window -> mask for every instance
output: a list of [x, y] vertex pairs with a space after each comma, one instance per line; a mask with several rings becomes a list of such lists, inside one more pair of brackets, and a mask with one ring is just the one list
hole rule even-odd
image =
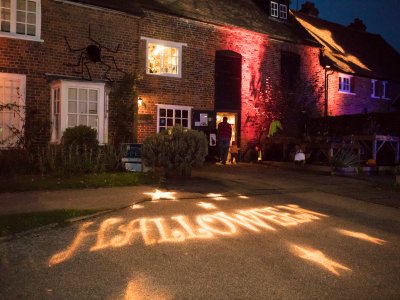
[[41, 5], [40, 0], [0, 0], [0, 36], [32, 40], [40, 40], [41, 22]]
[[158, 115], [157, 123], [157, 133], [175, 125], [180, 125], [185, 128], [191, 128], [191, 111], [192, 107], [185, 106], [165, 105], [157, 105], [157, 117]]
[[354, 89], [354, 83], [353, 76], [345, 74], [339, 74], [339, 92], [346, 93], [353, 93]]
[[385, 99], [390, 100], [389, 93], [389, 85], [387, 81], [380, 81], [373, 79], [371, 81], [371, 97], [377, 99]]
[[25, 117], [24, 110], [24, 106], [26, 78], [25, 75], [12, 74], [0, 73], [0, 147], [8, 147], [16, 144], [18, 137], [14, 133], [23, 129], [23, 122]]
[[278, 17], [278, 3], [276, 2], [271, 1], [271, 16], [274, 17]]
[[281, 52], [281, 71], [282, 85], [285, 90], [290, 92], [294, 92], [299, 83], [300, 77], [300, 56], [297, 54], [289, 52]]
[[82, 125], [89, 126], [97, 131], [99, 143], [103, 144], [107, 143], [107, 97], [105, 94], [103, 83], [89, 83], [66, 81], [62, 80], [52, 85], [51, 95], [52, 127], [52, 133], [51, 142], [60, 142], [62, 135], [66, 128]]
[[168, 76], [173, 77], [181, 77], [182, 57], [182, 47], [187, 45], [182, 43], [177, 43], [153, 39], [142, 37], [142, 39], [146, 40], [146, 72], [147, 74]]
[[279, 10], [279, 17], [283, 19], [287, 19], [287, 5], [281, 4], [280, 3]]

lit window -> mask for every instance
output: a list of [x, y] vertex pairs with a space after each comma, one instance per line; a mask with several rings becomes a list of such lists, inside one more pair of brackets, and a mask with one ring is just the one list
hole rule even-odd
[[272, 2], [271, 0], [271, 16], [274, 17], [278, 17], [278, 3], [276, 2]]
[[99, 143], [103, 144], [107, 143], [107, 102], [107, 98], [105, 94], [103, 83], [89, 83], [65, 81], [60, 81], [52, 85], [51, 97], [52, 109], [52, 133], [51, 142], [60, 142], [62, 135], [66, 128], [84, 125], [95, 129], [97, 132]]
[[0, 147], [13, 147], [18, 141], [18, 133], [22, 133], [25, 115], [24, 110], [24, 106], [26, 78], [25, 75], [12, 74], [0, 73]]
[[182, 46], [186, 46], [186, 44], [170, 42], [166, 41], [158, 40], [142, 37], [142, 39], [146, 40], [146, 73], [148, 74], [168, 76], [175, 77], [181, 77], [182, 51]]
[[353, 89], [352, 83], [353, 79], [353, 76], [345, 74], [339, 74], [339, 91], [345, 93], [352, 93]]
[[191, 128], [191, 107], [184, 106], [166, 105], [158, 105], [158, 110], [157, 114], [158, 118], [157, 125], [157, 133], [175, 125], [180, 125], [185, 128]]
[[279, 10], [279, 17], [283, 19], [287, 19], [287, 5], [281, 4], [280, 3]]
[[32, 40], [40, 40], [41, 22], [41, 5], [40, 0], [0, 0], [0, 36]]

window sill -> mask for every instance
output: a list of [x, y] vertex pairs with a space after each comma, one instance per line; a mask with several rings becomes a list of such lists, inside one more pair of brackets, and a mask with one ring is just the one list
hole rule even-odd
[[146, 73], [146, 75], [155, 76], [163, 77], [174, 78], [179, 78], [180, 80], [181, 76], [182, 75], [167, 74], [163, 73], [165, 74], [148, 73]]
[[346, 91], [339, 91], [341, 90], [337, 91], [341, 94], [354, 95], [356, 95], [356, 93], [354, 93]]
[[15, 39], [31, 41], [36, 42], [44, 42], [44, 40], [43, 40], [38, 37], [34, 36], [30, 36], [18, 34], [12, 33], [0, 32], [0, 37]]

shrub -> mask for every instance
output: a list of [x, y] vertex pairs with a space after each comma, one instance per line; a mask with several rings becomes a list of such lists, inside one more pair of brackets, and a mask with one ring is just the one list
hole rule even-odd
[[208, 143], [205, 134], [195, 130], [185, 129], [180, 126], [176, 126], [172, 128], [149, 137], [144, 141], [142, 151], [142, 158], [144, 165], [155, 168], [156, 167], [161, 167], [165, 169], [168, 174], [174, 173], [181, 176], [190, 176], [193, 167], [202, 165], [208, 152]]
[[351, 149], [345, 148], [347, 147], [341, 147], [335, 154], [332, 159], [331, 163], [333, 167], [353, 167], [358, 166], [360, 162], [359, 159], [358, 155]]
[[84, 149], [86, 146], [86, 149], [91, 150], [97, 149], [98, 145], [97, 134], [96, 130], [84, 125], [81, 125], [70, 128], [67, 128], [64, 133], [62, 139], [62, 144], [65, 149], [74, 148]]

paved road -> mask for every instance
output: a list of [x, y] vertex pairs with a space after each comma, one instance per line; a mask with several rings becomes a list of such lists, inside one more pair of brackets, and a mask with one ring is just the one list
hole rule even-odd
[[344, 178], [311, 175], [257, 166], [220, 167], [200, 171], [193, 180], [184, 183], [172, 181], [164, 194], [155, 193], [143, 195], [153, 199], [116, 212], [61, 228], [49, 230], [0, 244], [0, 299], [7, 299], [226, 299], [400, 299], [400, 209], [367, 202], [387, 199], [392, 204], [396, 195], [377, 189], [374, 185]]

